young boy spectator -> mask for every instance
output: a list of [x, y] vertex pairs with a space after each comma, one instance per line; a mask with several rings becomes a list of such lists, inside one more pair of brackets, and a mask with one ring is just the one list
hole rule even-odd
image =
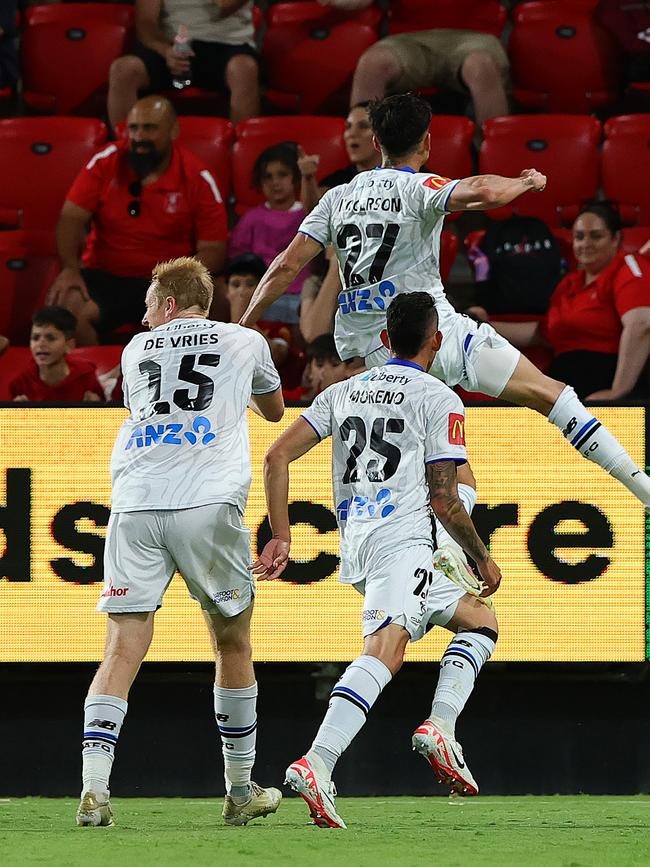
[[283, 390], [284, 401], [298, 401], [302, 403], [309, 403], [321, 392], [331, 385], [363, 371], [363, 359], [353, 359], [343, 362], [337, 352], [333, 334], [329, 333], [320, 335], [307, 345], [306, 352], [308, 363], [305, 369], [302, 382], [300, 386], [291, 390]]
[[[260, 257], [267, 266], [292, 240], [307, 213], [296, 197], [301, 177], [298, 165], [298, 148], [293, 142], [284, 142], [265, 149], [256, 160], [252, 175], [253, 185], [261, 191], [266, 201], [246, 213], [232, 231], [229, 249], [229, 257], [234, 258], [244, 253], [253, 253]], [[300, 294], [304, 281], [309, 274], [309, 269], [305, 269], [290, 285], [284, 295], [268, 308], [265, 315], [266, 321], [279, 321], [294, 325], [299, 321]]]
[[59, 307], [43, 307], [33, 315], [30, 345], [33, 358], [28, 368], [11, 381], [9, 388], [13, 401], [72, 402], [88, 401], [93, 402], [104, 401], [104, 392], [97, 378], [94, 365], [87, 361], [75, 358], [67, 354], [74, 348], [74, 337], [76, 326], [76, 319], [67, 309]]
[[[283, 389], [294, 389], [300, 385], [305, 364], [304, 355], [295, 344], [294, 330], [283, 322], [263, 320], [256, 324], [269, 342], [272, 357], [280, 375]], [[230, 307], [230, 321], [237, 323], [247, 308], [256, 287], [266, 270], [266, 266], [263, 260], [255, 254], [245, 253], [232, 260], [226, 268], [224, 274], [226, 282], [226, 294]]]

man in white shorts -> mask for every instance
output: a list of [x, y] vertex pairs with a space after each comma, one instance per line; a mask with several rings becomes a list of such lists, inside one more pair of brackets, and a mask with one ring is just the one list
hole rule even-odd
[[[393, 357], [385, 364], [325, 389], [268, 451], [264, 476], [273, 537], [252, 567], [259, 579], [276, 579], [286, 566], [291, 540], [288, 513], [289, 464], [316, 446], [323, 439], [332, 435], [332, 475], [341, 554], [341, 580], [365, 594], [362, 618], [364, 653], [351, 663], [331, 692], [329, 708], [308, 753], [288, 766], [286, 782], [304, 798], [318, 827], [346, 828], [336, 811], [334, 786], [330, 778], [337, 760], [362, 727], [373, 704], [401, 666], [408, 641], [417, 641], [435, 624], [456, 633], [441, 660], [440, 676], [429, 716], [413, 734], [412, 744], [428, 761], [439, 778], [459, 794], [476, 794], [478, 790], [455, 736], [455, 723], [471, 692], [480, 669], [493, 652], [497, 638], [496, 615], [476, 597], [490, 595], [498, 588], [502, 575], [478, 536], [457, 492], [456, 465], [466, 462], [463, 404], [450, 388], [426, 373], [442, 343], [435, 303], [428, 293], [419, 292], [398, 296], [388, 309], [387, 326]], [[430, 505], [452, 538], [476, 561], [482, 583], [471, 595], [432, 567], [433, 544]]]
[[105, 656], [91, 684], [85, 704], [83, 743], [83, 789], [76, 824], [84, 826], [113, 825], [109, 796], [109, 778], [115, 749], [127, 708], [128, 693], [153, 637], [154, 615], [175, 572], [180, 572], [191, 595], [201, 605], [215, 651], [216, 665], [214, 708], [224, 754], [226, 793], [223, 815], [226, 823], [240, 825], [276, 810], [282, 797], [278, 789], [263, 789], [250, 780], [255, 757], [257, 686], [251, 659], [250, 624], [255, 592], [251, 571], [250, 533], [241, 522], [250, 486], [251, 471], [246, 411], [248, 405], [269, 421], [280, 421], [284, 409], [279, 379], [266, 340], [257, 332], [206, 319], [212, 298], [212, 281], [206, 268], [197, 259], [181, 258], [156, 266], [146, 297], [145, 323], [152, 331], [135, 336], [122, 355], [124, 401], [130, 413], [117, 435], [111, 460], [112, 510], [106, 538], [103, 592], [97, 609], [109, 614]]
[[[269, 304], [276, 300], [300, 271], [325, 245], [333, 244], [338, 259], [342, 286], [334, 333], [341, 359], [364, 356], [367, 368], [384, 362], [388, 355], [382, 340], [388, 304], [402, 293], [425, 290], [435, 299], [445, 340], [429, 371], [448, 385], [485, 393], [541, 412], [585, 458], [598, 464], [629, 489], [650, 512], [650, 479], [613, 436], [578, 399], [572, 388], [543, 374], [522, 354], [489, 326], [456, 313], [446, 297], [439, 275], [440, 235], [445, 214], [462, 210], [486, 210], [506, 205], [527, 191], [543, 191], [547, 179], [534, 169], [523, 170], [517, 179], [488, 175], [453, 180], [418, 171], [429, 157], [431, 110], [426, 102], [413, 94], [392, 96], [370, 105], [369, 112], [377, 146], [383, 159], [381, 168], [359, 174], [352, 182], [329, 190], [303, 222], [294, 240], [272, 263], [259, 284], [240, 323], [252, 327]], [[461, 493], [469, 511], [475, 498], [471, 473], [468, 467], [459, 477], [465, 484]]]

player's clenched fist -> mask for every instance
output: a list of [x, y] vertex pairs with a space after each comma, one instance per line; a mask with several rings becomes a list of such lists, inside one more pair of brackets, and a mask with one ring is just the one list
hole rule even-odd
[[531, 168], [532, 169], [526, 169], [521, 172], [520, 177], [526, 186], [532, 188], [532, 191], [539, 192], [543, 191], [546, 185], [547, 180], [546, 176], [536, 170]]
[[498, 588], [500, 584], [502, 576], [499, 568], [493, 559], [488, 555], [483, 561], [477, 562], [477, 569], [485, 587], [479, 596], [486, 597], [492, 595]]
[[279, 577], [285, 569], [288, 563], [289, 558], [290, 542], [277, 538], [273, 538], [265, 545], [263, 550], [258, 558], [249, 568], [258, 580], [273, 580]]

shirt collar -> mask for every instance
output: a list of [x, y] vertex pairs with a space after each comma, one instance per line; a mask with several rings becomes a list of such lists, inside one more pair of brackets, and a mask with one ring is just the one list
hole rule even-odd
[[386, 365], [398, 365], [410, 367], [418, 370], [422, 372], [425, 372], [423, 367], [411, 361], [404, 359], [396, 358], [392, 358], [386, 362]]
[[374, 170], [393, 170], [405, 172], [410, 173], [417, 173], [416, 170], [408, 166], [400, 167], [401, 168], [389, 167], [377, 166]]

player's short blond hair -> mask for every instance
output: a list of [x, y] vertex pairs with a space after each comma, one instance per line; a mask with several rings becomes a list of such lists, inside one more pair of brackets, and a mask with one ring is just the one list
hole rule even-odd
[[180, 310], [197, 306], [204, 314], [209, 311], [213, 295], [213, 284], [209, 271], [200, 261], [192, 257], [181, 257], [157, 264], [152, 273], [152, 288], [161, 305], [166, 297], [174, 297]]

